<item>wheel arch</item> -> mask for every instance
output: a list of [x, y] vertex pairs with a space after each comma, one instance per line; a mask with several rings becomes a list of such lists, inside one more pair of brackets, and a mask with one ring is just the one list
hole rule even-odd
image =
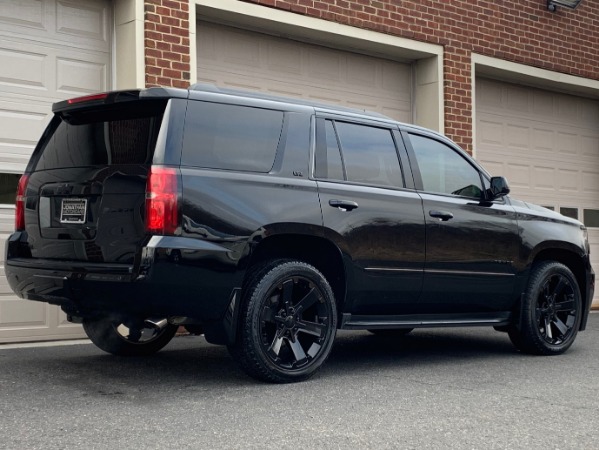
[[[566, 248], [546, 248], [541, 250], [534, 256], [531, 265], [545, 261], [555, 261], [563, 264], [571, 270], [575, 277], [578, 283], [583, 305], [582, 311], [588, 311], [589, 307], [589, 302], [592, 302], [592, 298], [588, 298], [588, 293], [586, 288], [587, 282], [586, 278], [587, 266], [587, 260], [577, 252]], [[583, 320], [581, 322], [581, 330], [584, 329], [586, 322], [584, 319], [586, 316], [583, 312]]]
[[248, 263], [248, 267], [255, 266], [267, 260], [283, 258], [288, 259], [296, 259], [307, 263], [313, 266], [322, 273], [329, 283], [334, 293], [339, 316], [341, 315], [346, 293], [346, 272], [341, 250], [332, 242], [323, 237], [298, 234], [282, 234], [267, 237], [253, 248]]

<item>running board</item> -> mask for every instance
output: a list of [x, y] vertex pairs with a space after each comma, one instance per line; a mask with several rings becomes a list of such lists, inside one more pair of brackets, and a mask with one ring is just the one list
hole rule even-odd
[[511, 323], [512, 314], [509, 312], [478, 313], [468, 314], [427, 314], [405, 315], [387, 316], [353, 315], [345, 312], [342, 317], [341, 329], [357, 330], [368, 329], [422, 328], [443, 327], [493, 326], [505, 326]]

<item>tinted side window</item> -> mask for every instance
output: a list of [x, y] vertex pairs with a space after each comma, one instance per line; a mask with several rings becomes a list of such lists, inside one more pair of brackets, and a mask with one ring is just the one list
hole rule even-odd
[[182, 164], [209, 168], [261, 172], [270, 172], [274, 162], [283, 124], [283, 112], [250, 107], [194, 101], [189, 101], [183, 146]]
[[387, 129], [341, 122], [335, 122], [341, 147], [347, 180], [351, 181], [375, 185], [403, 187], [403, 180], [399, 161], [391, 131]]
[[479, 172], [464, 158], [450, 147], [438, 141], [422, 136], [410, 134], [410, 138], [421, 174], [424, 191], [456, 195], [480, 199], [482, 192]]

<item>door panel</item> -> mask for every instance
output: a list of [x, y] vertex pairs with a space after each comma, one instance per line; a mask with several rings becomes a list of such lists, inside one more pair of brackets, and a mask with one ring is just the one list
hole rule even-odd
[[[326, 235], [338, 245], [351, 261], [348, 276], [348, 294], [346, 311], [355, 314], [408, 314], [414, 312], [422, 288], [425, 248], [424, 222], [421, 199], [416, 192], [378, 188], [370, 188], [320, 181], [318, 185], [323, 214]], [[334, 206], [333, 200], [351, 201], [358, 205], [354, 210]]]
[[[420, 305], [422, 312], [448, 313], [471, 312], [480, 312], [509, 309], [513, 302], [513, 293], [515, 278], [515, 258], [518, 254], [519, 243], [518, 230], [515, 213], [511, 207], [502, 203], [484, 204], [471, 200], [430, 194], [421, 194], [426, 222], [426, 268], [424, 278], [424, 288]], [[447, 220], [431, 216], [430, 211], [439, 211], [451, 213], [453, 217]]]
[[519, 242], [518, 227], [513, 209], [501, 200], [493, 202], [484, 201], [486, 179], [465, 154], [438, 136], [412, 133], [404, 133], [412, 167], [417, 173], [417, 189], [421, 190], [426, 227], [426, 260], [423, 291], [419, 307], [422, 312], [439, 313], [453, 313], [480, 312], [509, 309], [513, 301], [513, 292], [515, 280], [515, 259], [519, 253]]

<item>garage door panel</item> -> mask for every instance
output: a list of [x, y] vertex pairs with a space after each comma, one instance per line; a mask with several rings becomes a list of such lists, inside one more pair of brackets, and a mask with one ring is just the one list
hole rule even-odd
[[[549, 113], [554, 115], [554, 102], [553, 97], [534, 92], [532, 95], [532, 111], [533, 115], [537, 117], [546, 115]], [[526, 97], [528, 93], [525, 93], [525, 97]]]
[[21, 31], [25, 27], [31, 29], [45, 30], [49, 17], [46, 11], [46, 3], [41, 0], [3, 0], [0, 4], [0, 23], [5, 27], [13, 27]]
[[582, 171], [582, 185], [583, 189], [582, 189], [585, 193], [589, 193], [594, 194], [599, 193], [599, 171]]
[[389, 62], [381, 59], [380, 64], [382, 75], [381, 84], [381, 88], [390, 92], [396, 93], [396, 98], [405, 100], [411, 98], [412, 81], [411, 80], [412, 76], [411, 71], [407, 70], [405, 65]]
[[518, 111], [526, 114], [530, 112], [530, 107], [529, 96], [525, 88], [511, 85], [506, 90], [505, 103], [506, 107], [513, 111]]
[[36, 42], [43, 41], [48, 45], [89, 49], [97, 51], [110, 52], [111, 22], [111, 2], [100, 0], [79, 0], [75, 1], [57, 0], [1, 0], [0, 5], [0, 34], [9, 37], [14, 37], [26, 42]]
[[493, 147], [496, 148], [503, 148], [503, 123], [499, 121], [495, 120], [491, 117], [479, 120], [479, 125], [477, 129], [480, 136], [480, 142], [485, 145], [485, 148]]
[[65, 37], [65, 41], [73, 37], [79, 40], [83, 39], [95, 42], [108, 44], [108, 8], [103, 2], [79, 0], [75, 1], [61, 1], [57, 1], [56, 30], [57, 34]]
[[41, 43], [20, 43], [16, 41], [0, 38], [0, 99], [8, 94], [45, 100], [49, 111], [52, 103], [68, 96], [107, 90], [109, 79], [109, 55], [85, 50], [66, 50], [46, 46]]
[[527, 150], [531, 147], [531, 142], [530, 135], [532, 130], [528, 127], [513, 124], [509, 124], [505, 127], [506, 129], [507, 139], [507, 143], [509, 147], [522, 149]]
[[3, 85], [3, 90], [10, 86], [11, 87], [23, 89], [28, 91], [31, 89], [40, 89], [47, 90], [45, 72], [45, 67], [47, 63], [47, 55], [43, 53], [39, 53], [32, 51], [27, 51], [19, 43], [3, 40], [0, 40], [0, 59], [2, 63], [0, 66], [0, 84]]
[[57, 77], [56, 93], [67, 96], [72, 94], [77, 95], [107, 90], [108, 70], [107, 64], [99, 58], [95, 61], [65, 58], [57, 58]]
[[3, 301], [0, 319], [0, 328], [19, 327], [27, 326], [28, 327], [46, 327], [49, 325], [48, 320], [47, 308], [45, 304], [39, 302], [27, 301], [15, 297], [6, 299]]
[[579, 143], [578, 145], [579, 137], [577, 134], [564, 131], [557, 131], [556, 136], [555, 145], [556, 145], [555, 149], [559, 154], [566, 155], [576, 155], [578, 152]]
[[530, 174], [530, 166], [522, 164], [510, 163], [506, 163], [506, 173], [509, 174], [508, 178], [510, 181], [510, 186], [512, 190], [517, 189], [525, 189], [529, 188], [531, 179]]
[[555, 139], [555, 134], [554, 130], [549, 129], [537, 128], [535, 127], [532, 131], [532, 139], [533, 145], [535, 150], [551, 154], [553, 150]]
[[580, 172], [577, 170], [560, 169], [557, 177], [558, 185], [559, 190], [563, 192], [569, 192], [574, 196], [580, 189]]
[[200, 21], [197, 26], [198, 72], [198, 81], [213, 83], [220, 86], [247, 89], [338, 104], [381, 112], [403, 121], [412, 121], [412, 70], [410, 65], [312, 44], [297, 42], [292, 40]]
[[555, 182], [556, 169], [549, 167], [542, 167], [536, 166], [532, 168], [533, 180], [534, 180], [533, 184], [534, 188], [538, 190], [549, 191], [556, 191]]
[[23, 172], [39, 137], [45, 128], [49, 120], [48, 105], [43, 102], [33, 103], [6, 101], [0, 101], [0, 124], [2, 131], [0, 135], [0, 159], [2, 163], [2, 171], [9, 171]]
[[599, 148], [599, 136], [594, 136], [582, 135], [579, 137], [580, 149], [580, 154], [583, 156], [588, 156], [596, 158], [599, 156], [597, 152]]
[[281, 73], [296, 74], [301, 72], [302, 68], [302, 52], [296, 45], [283, 41], [267, 44], [267, 66], [269, 70]]
[[579, 101], [574, 97], [562, 95], [563, 96], [556, 96], [557, 106], [557, 116], [561, 118], [568, 123], [577, 124], [581, 116], [579, 108]]

